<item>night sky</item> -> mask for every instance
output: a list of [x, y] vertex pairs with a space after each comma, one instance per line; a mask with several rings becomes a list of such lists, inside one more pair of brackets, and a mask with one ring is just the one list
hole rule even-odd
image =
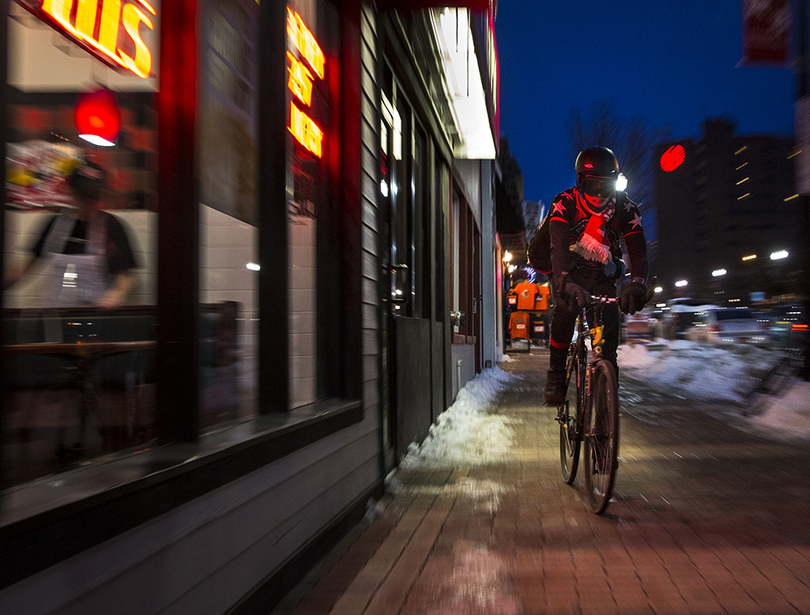
[[500, 127], [524, 176], [524, 199], [549, 203], [555, 195], [575, 182], [566, 126], [575, 108], [587, 117], [597, 101], [607, 101], [621, 120], [639, 116], [650, 130], [669, 128], [674, 139], [700, 137], [702, 120], [723, 115], [736, 122], [736, 134], [759, 133], [790, 135], [793, 129], [793, 103], [797, 79], [789, 68], [739, 66], [742, 52], [741, 0], [676, 0], [671, 2], [583, 0], [499, 0], [495, 24], [500, 66]]

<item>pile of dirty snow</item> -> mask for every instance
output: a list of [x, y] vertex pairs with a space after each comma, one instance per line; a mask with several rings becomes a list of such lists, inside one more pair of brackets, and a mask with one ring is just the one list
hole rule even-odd
[[401, 469], [420, 467], [453, 467], [461, 465], [479, 465], [506, 459], [515, 433], [509, 425], [513, 420], [505, 416], [491, 413], [495, 408], [494, 403], [499, 392], [518, 377], [496, 367], [485, 369], [463, 387], [459, 392], [453, 405], [440, 415], [422, 444], [412, 443], [409, 447], [409, 451], [400, 464]]
[[[658, 339], [648, 344], [627, 344], [619, 346], [618, 363], [623, 372], [648, 384], [689, 399], [738, 403], [744, 402], [760, 382], [759, 378], [783, 356], [778, 350], [743, 344], [716, 346], [681, 340], [671, 341]], [[792, 376], [776, 394], [756, 397], [756, 406], [742, 416], [747, 424], [758, 431], [787, 439], [810, 439], [810, 383]]]

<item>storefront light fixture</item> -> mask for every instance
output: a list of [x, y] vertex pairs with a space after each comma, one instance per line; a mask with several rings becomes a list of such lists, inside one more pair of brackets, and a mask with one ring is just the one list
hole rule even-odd
[[[444, 75], [444, 87], [460, 137], [454, 147], [454, 153], [456, 157], [468, 159], [493, 159], [496, 155], [495, 143], [487, 106], [487, 98], [483, 85], [483, 80], [479, 66], [478, 53], [472, 36], [470, 12], [464, 8], [446, 7], [431, 12], [435, 35], [440, 48]], [[493, 61], [490, 70], [497, 71], [497, 62]]]
[[75, 123], [79, 137], [95, 145], [107, 147], [114, 146], [121, 128], [121, 113], [114, 94], [110, 90], [100, 89], [95, 91], [82, 94], [78, 97], [74, 112]]
[[512, 257], [512, 254], [508, 251], [506, 251], [503, 256], [503, 261], [505, 262], [507, 262], [511, 261]]

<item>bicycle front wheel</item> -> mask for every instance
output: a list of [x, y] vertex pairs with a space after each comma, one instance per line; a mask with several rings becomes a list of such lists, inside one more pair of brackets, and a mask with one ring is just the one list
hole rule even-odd
[[581, 400], [581, 394], [584, 389], [584, 364], [579, 352], [580, 344], [572, 344], [566, 367], [566, 391], [573, 379], [576, 389], [576, 403], [573, 413], [569, 400], [565, 401], [564, 405], [560, 407], [558, 418], [560, 433], [560, 455], [563, 480], [568, 484], [572, 484], [576, 476], [578, 466], [581, 443], [581, 421], [577, 420], [583, 411]]
[[613, 490], [618, 463], [619, 430], [618, 395], [617, 377], [613, 365], [607, 361], [601, 360], [594, 365], [591, 377], [591, 385], [590, 402], [587, 409], [584, 438], [585, 482], [592, 510], [597, 514], [601, 514], [608, 506]]

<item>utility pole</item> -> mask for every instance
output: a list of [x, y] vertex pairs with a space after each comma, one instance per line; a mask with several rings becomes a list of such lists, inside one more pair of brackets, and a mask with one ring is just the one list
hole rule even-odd
[[[797, 77], [796, 99], [794, 111], [797, 147], [803, 150], [797, 158], [797, 184], [799, 199], [802, 246], [800, 253], [803, 260], [803, 284], [804, 314], [806, 319], [810, 313], [810, 250], [805, 243], [810, 234], [810, 164], [810, 100], [808, 98], [808, 38], [807, 15], [807, 0], [798, 0], [798, 13], [799, 47], [796, 67]], [[802, 376], [805, 380], [810, 381], [810, 331], [805, 336], [804, 361]]]

